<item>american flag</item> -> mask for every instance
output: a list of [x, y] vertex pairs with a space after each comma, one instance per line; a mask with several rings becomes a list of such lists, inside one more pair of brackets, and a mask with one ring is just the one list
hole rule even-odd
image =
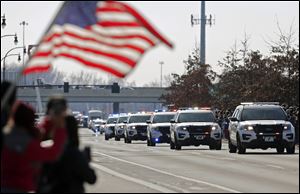
[[123, 78], [135, 68], [137, 63], [146, 51], [154, 47], [160, 43], [163, 43], [172, 48], [172, 44], [167, 40], [140, 14], [134, 9], [123, 2], [109, 1], [66, 1], [63, 5], [46, 34], [37, 48], [36, 51], [28, 62], [27, 67], [23, 70], [23, 74], [38, 73], [47, 71], [51, 68], [51, 64], [56, 58], [61, 57], [76, 61], [81, 64], [108, 72], [118, 77]]

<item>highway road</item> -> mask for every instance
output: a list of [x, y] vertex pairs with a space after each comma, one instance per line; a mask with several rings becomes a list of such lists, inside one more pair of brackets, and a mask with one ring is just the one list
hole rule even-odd
[[121, 192], [124, 193], [172, 193], [176, 192], [185, 193], [217, 193], [262, 192], [281, 193], [292, 192], [299, 193], [299, 150], [297, 147], [296, 154], [291, 155], [285, 154], [277, 154], [275, 149], [261, 150], [247, 150], [247, 154], [243, 155], [233, 154], [228, 153], [227, 143], [223, 143], [223, 147], [221, 151], [213, 150], [209, 150], [208, 146], [192, 147], [183, 147], [181, 151], [170, 150], [169, 144], [159, 144], [155, 147], [147, 147], [146, 142], [139, 141], [135, 141], [131, 144], [124, 144], [124, 141], [116, 142], [113, 138], [109, 141], [104, 141], [103, 135], [96, 137], [89, 129], [80, 129], [81, 146], [90, 146], [92, 150], [92, 165], [98, 176], [98, 180], [96, 184], [92, 185], [86, 185], [86, 192], [109, 193]]

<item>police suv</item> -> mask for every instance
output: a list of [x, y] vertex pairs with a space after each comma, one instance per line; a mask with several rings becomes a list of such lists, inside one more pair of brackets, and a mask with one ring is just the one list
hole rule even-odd
[[234, 154], [237, 150], [239, 154], [245, 154], [247, 148], [255, 149], [256, 148], [266, 149], [271, 148], [276, 148], [278, 153], [283, 153], [285, 149], [291, 154], [295, 152], [295, 130], [293, 125], [288, 121], [288, 117], [286, 113], [280, 105], [279, 107], [279, 103], [261, 103], [241, 103], [235, 110], [233, 114], [230, 118], [229, 129], [229, 152]]
[[129, 116], [127, 121], [125, 121], [126, 124], [124, 134], [124, 142], [127, 143], [131, 143], [132, 140], [138, 140], [145, 141], [147, 138], [147, 125], [146, 121], [150, 119], [151, 115], [152, 114], [137, 113], [139, 114], [132, 114]]
[[120, 141], [121, 138], [124, 138], [124, 131], [126, 124], [125, 125], [124, 121], [127, 121], [128, 117], [127, 115], [123, 115], [122, 117], [121, 114], [117, 121], [115, 127], [115, 139], [116, 141]]
[[105, 140], [109, 140], [111, 138], [115, 137], [115, 126], [118, 119], [118, 117], [116, 116], [112, 116], [108, 118], [105, 126], [105, 133], [104, 137], [105, 135]]
[[215, 117], [212, 111], [207, 109], [202, 109], [198, 110], [181, 110], [176, 113], [175, 117], [171, 120], [170, 135], [171, 135], [170, 148], [173, 149], [180, 150], [182, 146], [188, 146], [192, 145], [196, 146], [203, 145], [209, 145], [209, 149], [215, 149], [220, 150], [222, 146], [222, 142], [221, 129], [217, 122]]
[[158, 143], [170, 143], [170, 120], [173, 119], [176, 113], [174, 112], [159, 112], [153, 114], [150, 120], [147, 121], [148, 125], [147, 130], [147, 145], [150, 146], [155, 146], [157, 142]]

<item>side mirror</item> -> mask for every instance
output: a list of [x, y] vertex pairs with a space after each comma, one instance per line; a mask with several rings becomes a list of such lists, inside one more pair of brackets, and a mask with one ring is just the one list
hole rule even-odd
[[286, 119], [287, 121], [291, 121], [292, 119], [292, 118], [289, 114]]
[[233, 122], [235, 122], [240, 121], [235, 117], [229, 117], [229, 120]]
[[171, 119], [170, 122], [170, 123], [174, 124], [172, 123], [176, 123], [175, 120], [176, 119]]
[[151, 121], [149, 120], [146, 121], [147, 124], [151, 124]]

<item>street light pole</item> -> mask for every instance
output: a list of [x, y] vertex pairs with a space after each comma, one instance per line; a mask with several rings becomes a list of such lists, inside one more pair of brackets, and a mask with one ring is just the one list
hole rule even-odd
[[7, 56], [8, 58], [9, 53], [14, 50], [24, 48], [22, 47], [16, 47], [11, 49], [5, 54], [5, 55], [3, 59], [3, 80], [5, 80], [5, 75], [6, 67], [5, 60]]
[[9, 34], [1, 36], [1, 39], [7, 37], [12, 37], [13, 35], [14, 39], [14, 44], [17, 45], [18, 43], [18, 39], [17, 34]]
[[162, 87], [162, 76], [163, 78], [162, 73], [162, 67], [164, 63], [165, 62], [161, 61], [159, 63], [161, 66], [161, 72], [160, 83], [160, 87]]
[[[25, 39], [25, 26], [26, 26], [29, 24], [27, 23], [24, 21], [19, 24], [23, 26], [23, 69], [25, 65], [25, 56], [26, 52]], [[24, 76], [24, 85], [26, 85], [26, 76]]]

